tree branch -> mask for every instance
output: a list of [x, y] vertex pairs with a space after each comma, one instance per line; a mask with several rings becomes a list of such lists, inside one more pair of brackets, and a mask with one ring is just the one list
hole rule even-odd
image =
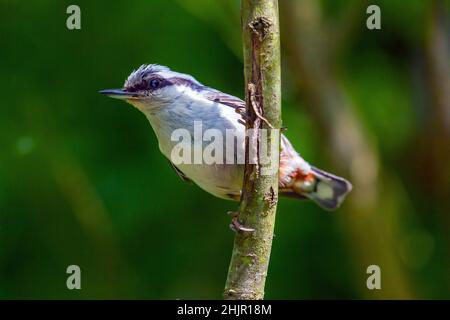
[[[279, 145], [281, 121], [280, 48], [278, 10], [278, 0], [242, 0], [241, 10], [244, 51], [244, 68], [246, 88], [246, 110], [248, 119], [246, 123], [246, 144], [245, 149], [246, 161], [239, 219], [242, 224], [255, 231], [237, 231], [224, 293], [225, 299], [263, 299], [265, 282], [268, 268], [272, 243], [278, 194]], [[268, 162], [263, 160], [267, 155]], [[263, 135], [263, 131], [267, 131], [267, 135]]]

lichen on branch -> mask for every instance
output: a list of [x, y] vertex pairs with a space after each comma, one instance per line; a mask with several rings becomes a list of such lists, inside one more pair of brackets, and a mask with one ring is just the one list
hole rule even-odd
[[[225, 299], [264, 299], [264, 290], [272, 244], [278, 196], [279, 145], [281, 121], [281, 100], [280, 43], [278, 9], [278, 0], [242, 0], [241, 12], [244, 54], [244, 70], [246, 87], [246, 130], [252, 129], [252, 136], [246, 138], [246, 160], [239, 218], [239, 223], [254, 231], [238, 231], [236, 235], [224, 295]], [[260, 157], [261, 146], [260, 129], [267, 130], [266, 143], [277, 148], [267, 147], [267, 156], [270, 160], [270, 166], [277, 170], [263, 170], [268, 164], [262, 164]], [[255, 152], [251, 153], [257, 155], [257, 163], [249, 163], [249, 155], [252, 148]]]

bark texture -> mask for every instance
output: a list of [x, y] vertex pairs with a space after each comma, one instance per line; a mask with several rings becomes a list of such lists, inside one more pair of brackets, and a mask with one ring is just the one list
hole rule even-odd
[[241, 14], [244, 54], [244, 68], [246, 88], [246, 103], [247, 113], [246, 128], [248, 135], [246, 139], [246, 161], [243, 188], [238, 222], [254, 232], [238, 231], [236, 235], [224, 295], [225, 299], [263, 299], [273, 237], [278, 194], [279, 147], [281, 120], [280, 45], [278, 10], [278, 0], [242, 0]]

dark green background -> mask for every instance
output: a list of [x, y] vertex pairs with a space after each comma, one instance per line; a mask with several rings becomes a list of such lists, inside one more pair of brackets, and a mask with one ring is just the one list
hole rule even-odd
[[[157, 142], [145, 117], [130, 105], [100, 96], [97, 90], [119, 87], [131, 71], [144, 63], [157, 63], [194, 76], [203, 83], [239, 97], [243, 96], [239, 1], [174, 0], [154, 1], [0, 1], [0, 298], [134, 298], [157, 299], [220, 298], [226, 277], [233, 241], [226, 212], [237, 208], [237, 203], [217, 199], [196, 187], [182, 182], [159, 152]], [[422, 161], [411, 150], [434, 139], [447, 143], [450, 137], [427, 135], [424, 143], [424, 131], [435, 124], [427, 116], [432, 105], [422, 72], [430, 60], [424, 48], [428, 34], [429, 12], [433, 1], [397, 1], [376, 1], [382, 7], [382, 31], [367, 31], [365, 7], [360, 10], [350, 37], [342, 42], [342, 54], [336, 59], [340, 85], [349, 95], [358, 121], [379, 153], [381, 187], [389, 179], [389, 203], [381, 196], [376, 202], [374, 222], [357, 229], [365, 211], [346, 206], [331, 215], [310, 203], [286, 199], [280, 200], [266, 293], [267, 298], [282, 299], [341, 298], [450, 298], [449, 227], [449, 197], [435, 196], [434, 189], [449, 196], [449, 162]], [[305, 158], [319, 167], [343, 175], [327, 153], [330, 148], [303, 97], [303, 88], [296, 83], [290, 58], [283, 54], [283, 122], [289, 129], [286, 134]], [[339, 29], [338, 19], [362, 1], [328, 1], [318, 5], [331, 29]], [[365, 286], [367, 261], [380, 265], [382, 272], [382, 291], [369, 291]], [[66, 267], [72, 264], [80, 265], [82, 272], [82, 291], [66, 289]], [[82, 29], [71, 31], [66, 28], [66, 7], [75, 3], [81, 7]], [[430, 162], [445, 181], [437, 187], [428, 173]], [[282, 29], [283, 50], [296, 34]], [[425, 148], [421, 155], [427, 160], [436, 156]], [[389, 259], [379, 260], [380, 252], [389, 253]], [[283, 23], [285, 0], [280, 2]], [[448, 0], [444, 7], [448, 18]]]

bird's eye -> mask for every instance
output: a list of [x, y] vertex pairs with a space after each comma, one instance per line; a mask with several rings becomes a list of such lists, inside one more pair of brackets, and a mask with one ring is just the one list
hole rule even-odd
[[158, 79], [153, 79], [151, 80], [150, 80], [149, 84], [151, 89], [155, 89], [159, 87], [160, 85], [160, 80]]

